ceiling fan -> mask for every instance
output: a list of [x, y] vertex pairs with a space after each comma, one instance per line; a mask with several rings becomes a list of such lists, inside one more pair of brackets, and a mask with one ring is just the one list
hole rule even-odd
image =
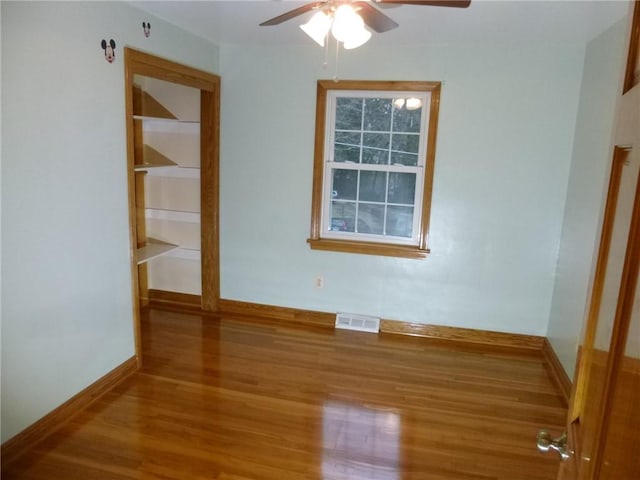
[[300, 27], [319, 44], [324, 47], [324, 40], [330, 29], [337, 40], [344, 42], [344, 48], [354, 48], [365, 43], [372, 34], [364, 28], [365, 24], [372, 30], [378, 33], [382, 33], [398, 27], [397, 23], [372, 5], [377, 4], [381, 6], [414, 5], [462, 8], [467, 8], [472, 0], [372, 0], [368, 1], [344, 0], [322, 0], [309, 3], [284, 13], [261, 23], [260, 26], [275, 26], [313, 10], [317, 12], [309, 22]]

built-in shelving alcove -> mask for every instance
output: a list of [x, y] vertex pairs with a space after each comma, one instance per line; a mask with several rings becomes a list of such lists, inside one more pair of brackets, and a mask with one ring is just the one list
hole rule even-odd
[[199, 300], [202, 310], [216, 311], [219, 298], [218, 197], [219, 127], [219, 98], [220, 80], [218, 76], [135, 50], [125, 48], [126, 123], [127, 127], [129, 203], [133, 290], [138, 353], [140, 351], [139, 310], [156, 297], [170, 295]]

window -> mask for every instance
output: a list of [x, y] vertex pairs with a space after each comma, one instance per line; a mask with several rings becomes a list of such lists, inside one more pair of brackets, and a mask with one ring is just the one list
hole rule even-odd
[[425, 258], [428, 252], [427, 243], [439, 102], [440, 82], [321, 81], [317, 82], [316, 131], [310, 247], [316, 249], [416, 258]]

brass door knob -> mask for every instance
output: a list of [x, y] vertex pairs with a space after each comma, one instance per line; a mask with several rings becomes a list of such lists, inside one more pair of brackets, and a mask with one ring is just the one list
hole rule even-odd
[[546, 452], [552, 450], [556, 451], [559, 455], [562, 461], [565, 461], [570, 458], [572, 452], [567, 449], [567, 436], [566, 432], [559, 437], [554, 439], [548, 431], [540, 430], [537, 436], [537, 447], [539, 451]]

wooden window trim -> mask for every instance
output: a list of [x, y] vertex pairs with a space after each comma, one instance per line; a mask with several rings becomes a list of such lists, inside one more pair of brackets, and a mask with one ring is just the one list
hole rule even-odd
[[[308, 243], [312, 249], [409, 258], [426, 258], [429, 252], [428, 243], [429, 223], [435, 161], [435, 152], [438, 122], [441, 82], [403, 81], [347, 81], [319, 80], [317, 84], [316, 117], [311, 220], [311, 229]], [[427, 139], [422, 202], [422, 211], [417, 245], [406, 245], [390, 243], [322, 238], [322, 203], [325, 160], [324, 156], [327, 94], [329, 90], [396, 91], [410, 91], [430, 93], [429, 129]]]

